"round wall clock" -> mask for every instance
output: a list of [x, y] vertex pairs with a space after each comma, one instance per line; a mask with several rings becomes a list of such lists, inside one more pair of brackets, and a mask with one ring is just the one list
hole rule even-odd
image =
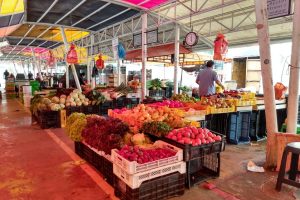
[[185, 43], [190, 46], [195, 46], [198, 42], [198, 35], [194, 32], [189, 32], [185, 37]]

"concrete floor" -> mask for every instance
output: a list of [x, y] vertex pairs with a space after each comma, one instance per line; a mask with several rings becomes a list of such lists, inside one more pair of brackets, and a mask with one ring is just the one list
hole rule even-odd
[[[0, 101], [0, 200], [9, 200], [11, 199], [22, 200], [94, 200], [117, 199], [113, 194], [113, 188], [109, 186], [95, 170], [77, 156], [73, 150], [73, 142], [66, 137], [62, 129], [54, 129], [42, 130], [36, 125], [32, 125], [30, 113], [16, 100]], [[227, 145], [225, 151], [221, 155], [221, 175], [219, 178], [207, 181], [217, 186], [212, 190], [203, 189], [202, 184], [186, 191], [184, 196], [173, 198], [173, 200], [235, 200], [233, 199], [250, 200], [286, 200], [295, 199], [295, 188], [283, 186], [281, 193], [274, 191], [277, 176], [276, 172], [255, 173], [247, 172], [246, 167], [248, 161], [251, 160], [258, 164], [263, 164], [265, 157], [265, 142], [261, 142], [254, 145]]]

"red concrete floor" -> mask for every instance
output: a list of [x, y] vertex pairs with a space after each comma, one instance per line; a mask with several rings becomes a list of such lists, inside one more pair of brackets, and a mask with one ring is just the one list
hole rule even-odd
[[[0, 104], [0, 200], [9, 200], [11, 199], [22, 200], [97, 200], [116, 199], [113, 194], [113, 190], [101, 177], [95, 170], [75, 155], [73, 148], [73, 144], [64, 133], [62, 129], [54, 129], [42, 130], [36, 125], [31, 125], [31, 120], [30, 113], [26, 112], [21, 104], [15, 100], [3, 101]], [[209, 180], [209, 182], [216, 185], [216, 189], [211, 190], [203, 189], [201, 184], [186, 191], [184, 196], [173, 198], [172, 200], [270, 200], [288, 200], [297, 199], [294, 197], [297, 189], [284, 185], [281, 192], [274, 191], [277, 176], [276, 172], [255, 173], [247, 172], [246, 167], [248, 161], [252, 159], [255, 163], [262, 164], [265, 159], [265, 142], [261, 142], [254, 145], [226, 145], [226, 151], [221, 154], [221, 176], [216, 179]]]
[[[73, 148], [72, 142], [65, 137], [62, 129], [55, 129], [46, 131], [41, 129], [36, 125], [32, 126], [30, 114], [25, 112], [22, 106], [16, 100], [2, 101], [0, 107], [0, 200], [7, 200], [13, 199], [20, 200], [96, 200], [115, 199], [107, 193], [112, 192], [111, 188], [106, 189], [107, 185], [103, 180], [101, 184], [101, 177], [71, 151], [71, 155], [65, 152], [68, 148]], [[57, 134], [60, 140], [54, 140]], [[59, 146], [58, 141], [63, 141]], [[61, 146], [65, 146], [64, 150]], [[93, 179], [89, 176], [92, 175]]]

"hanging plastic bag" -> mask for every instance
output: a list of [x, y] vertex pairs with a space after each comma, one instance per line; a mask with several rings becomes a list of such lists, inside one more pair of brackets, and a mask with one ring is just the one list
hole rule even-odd
[[77, 53], [75, 47], [75, 45], [73, 44], [71, 44], [70, 48], [67, 54], [67, 62], [70, 64], [77, 64], [78, 62], [78, 58]]
[[214, 42], [214, 60], [224, 60], [228, 50], [228, 42], [223, 34], [219, 33], [216, 38]]
[[50, 68], [53, 67], [54, 67], [55, 63], [55, 57], [53, 55], [52, 51], [49, 51], [49, 57], [47, 63], [47, 64]]
[[287, 87], [285, 86], [281, 83], [277, 82], [274, 87], [275, 93], [275, 99], [278, 100], [285, 98], [285, 94], [287, 90]]
[[102, 58], [102, 54], [99, 54], [98, 58], [96, 62], [96, 67], [99, 69], [103, 69], [104, 67], [104, 60]]
[[126, 55], [126, 52], [124, 47], [120, 42], [118, 45], [118, 55], [119, 59], [124, 59]]

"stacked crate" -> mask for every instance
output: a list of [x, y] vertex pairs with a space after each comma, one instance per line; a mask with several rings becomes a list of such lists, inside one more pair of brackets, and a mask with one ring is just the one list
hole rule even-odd
[[174, 156], [141, 164], [140, 164], [135, 161], [130, 161], [119, 155], [116, 149], [112, 150], [113, 172], [115, 176], [115, 195], [122, 200], [138, 200], [147, 198], [148, 199], [162, 199], [169, 198], [184, 194], [186, 163], [182, 161], [183, 159], [183, 153], [181, 149], [162, 141], [156, 141], [154, 145], [163, 148], [167, 148], [178, 153]]

